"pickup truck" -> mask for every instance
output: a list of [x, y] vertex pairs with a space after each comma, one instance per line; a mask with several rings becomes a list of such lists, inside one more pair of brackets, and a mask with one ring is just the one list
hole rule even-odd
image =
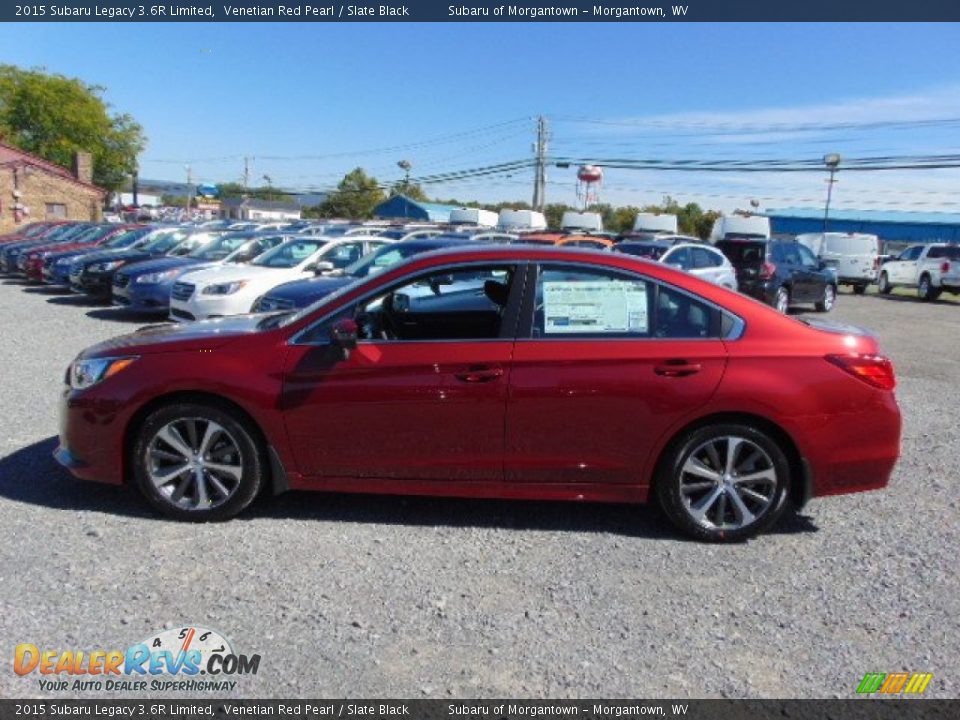
[[926, 301], [934, 301], [945, 291], [955, 294], [960, 294], [960, 245], [938, 244], [915, 245], [908, 247], [896, 257], [881, 266], [878, 281], [878, 289], [881, 294], [889, 294], [894, 287], [907, 287], [916, 288], [919, 297]]

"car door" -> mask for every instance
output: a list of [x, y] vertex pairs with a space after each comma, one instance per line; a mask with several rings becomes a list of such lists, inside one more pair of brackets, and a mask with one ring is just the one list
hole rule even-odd
[[682, 246], [672, 248], [665, 253], [661, 259], [663, 263], [688, 272], [691, 270], [693, 265], [691, 253], [688, 247]]
[[527, 280], [535, 289], [528, 293], [512, 364], [506, 420], [505, 478], [507, 483], [644, 484], [641, 473], [662, 435], [707, 402], [716, 390], [728, 358], [720, 337], [721, 312], [685, 292], [635, 273], [571, 264], [549, 263], [535, 269], [536, 278]]
[[798, 273], [802, 277], [805, 288], [805, 300], [810, 301], [816, 301], [822, 298], [826, 286], [835, 279], [834, 270], [821, 269], [820, 262], [809, 248], [797, 242], [795, 246], [799, 260]]
[[718, 252], [708, 247], [690, 247], [693, 268], [692, 273], [703, 279], [718, 284], [723, 284], [723, 280], [731, 281], [726, 276], [724, 257]]
[[[286, 427], [300, 471], [312, 478], [503, 482], [504, 418], [516, 323], [516, 304], [523, 284], [513, 265], [447, 267], [383, 288], [316, 324], [293, 341], [286, 364], [282, 404]], [[331, 324], [346, 316], [355, 319], [361, 329], [356, 348], [346, 357], [330, 341]]]

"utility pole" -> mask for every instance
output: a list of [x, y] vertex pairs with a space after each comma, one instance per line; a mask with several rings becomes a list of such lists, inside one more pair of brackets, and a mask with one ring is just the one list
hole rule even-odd
[[244, 190], [244, 195], [245, 199], [248, 195], [250, 174], [250, 159], [248, 156], [244, 156], [243, 186]]
[[826, 234], [833, 186], [836, 181], [835, 176], [842, 157], [835, 153], [824, 155], [823, 161], [829, 172], [828, 187], [824, 213], [823, 226], [823, 233]]
[[547, 119], [543, 115], [537, 117], [537, 139], [534, 147], [535, 153], [535, 172], [532, 205], [533, 209], [542, 212], [545, 204], [546, 160], [548, 141]]
[[193, 186], [193, 177], [191, 165], [186, 165], [185, 167], [187, 175], [187, 191], [186, 214], [188, 218], [191, 209], [194, 191]]

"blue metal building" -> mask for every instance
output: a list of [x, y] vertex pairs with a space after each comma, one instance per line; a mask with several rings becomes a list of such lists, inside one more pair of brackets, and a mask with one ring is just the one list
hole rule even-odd
[[396, 195], [378, 205], [374, 210], [374, 216], [381, 219], [426, 221], [441, 223], [449, 222], [451, 212], [458, 206], [416, 201], [401, 195]]
[[[831, 209], [826, 229], [831, 232], [856, 232], [874, 234], [884, 241], [897, 243], [960, 242], [960, 214], [956, 213]], [[769, 209], [765, 214], [770, 218], [772, 233], [777, 234], [795, 234], [823, 232], [823, 208]]]

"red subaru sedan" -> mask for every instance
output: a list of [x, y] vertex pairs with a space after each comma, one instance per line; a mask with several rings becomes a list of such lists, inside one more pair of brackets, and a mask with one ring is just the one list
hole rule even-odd
[[888, 482], [899, 454], [901, 425], [892, 364], [878, 353], [878, 340], [858, 328], [790, 318], [746, 297], [663, 265], [620, 254], [574, 249], [516, 245], [447, 250], [426, 254], [340, 289], [305, 310], [148, 328], [84, 350], [68, 370], [57, 459], [80, 478], [135, 485], [158, 511], [183, 520], [223, 520], [242, 512], [260, 491], [304, 490], [642, 503], [655, 498], [677, 528], [700, 540], [738, 541], [769, 527], [789, 506], [800, 507], [811, 497], [883, 488]]

